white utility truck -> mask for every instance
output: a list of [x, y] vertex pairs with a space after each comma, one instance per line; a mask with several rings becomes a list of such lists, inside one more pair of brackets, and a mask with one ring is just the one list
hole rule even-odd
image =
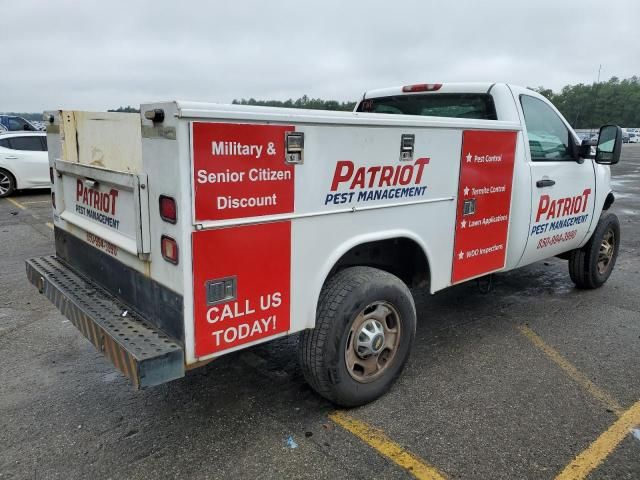
[[421, 84], [366, 92], [354, 112], [313, 111], [176, 101], [141, 105], [141, 115], [66, 111], [47, 113], [56, 255], [27, 260], [27, 277], [138, 388], [182, 378], [188, 370], [230, 352], [300, 331], [299, 358], [306, 379], [317, 392], [337, 404], [352, 406], [369, 402], [388, 390], [407, 360], [415, 336], [416, 313], [409, 287], [427, 287], [432, 293], [457, 284], [557, 256], [568, 260], [570, 277], [578, 288], [597, 288], [607, 280], [615, 264], [620, 240], [619, 220], [606, 212], [613, 201], [609, 165], [620, 161], [621, 129], [613, 125], [602, 127], [597, 148], [582, 144], [567, 122], [547, 99], [528, 89], [502, 84]]

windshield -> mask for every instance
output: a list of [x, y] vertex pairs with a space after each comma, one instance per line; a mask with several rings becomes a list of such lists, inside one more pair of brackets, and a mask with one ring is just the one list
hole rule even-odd
[[375, 98], [363, 100], [358, 106], [357, 112], [365, 112], [444, 117], [495, 120], [497, 119], [495, 108], [491, 95], [484, 93], [471, 94], [467, 93], [459, 94], [431, 94], [420, 95], [399, 95]]

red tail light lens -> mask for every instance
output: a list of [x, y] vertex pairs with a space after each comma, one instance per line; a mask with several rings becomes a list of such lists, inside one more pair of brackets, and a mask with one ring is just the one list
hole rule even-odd
[[163, 195], [159, 196], [159, 205], [160, 215], [163, 220], [170, 223], [175, 224], [177, 221], [177, 206], [174, 198]]
[[178, 264], [179, 258], [179, 252], [177, 242], [173, 238], [163, 235], [161, 238], [161, 249], [163, 258], [167, 261], [174, 264]]
[[56, 201], [55, 194], [53, 191], [51, 194], [51, 200], [53, 208], [56, 209]]
[[416, 92], [435, 91], [439, 90], [442, 86], [441, 82], [434, 84], [417, 84], [405, 86], [402, 89], [403, 92], [408, 93]]

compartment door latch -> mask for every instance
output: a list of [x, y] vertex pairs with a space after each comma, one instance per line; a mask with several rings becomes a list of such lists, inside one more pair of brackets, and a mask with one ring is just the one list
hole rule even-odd
[[414, 134], [402, 134], [401, 136], [400, 157], [400, 161], [413, 161], [414, 152], [415, 136]]
[[285, 133], [285, 163], [292, 165], [296, 165], [303, 164], [304, 160], [304, 132], [298, 132], [290, 131]]

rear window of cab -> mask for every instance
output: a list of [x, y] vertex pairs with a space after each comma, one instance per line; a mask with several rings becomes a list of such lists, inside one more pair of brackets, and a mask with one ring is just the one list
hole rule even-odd
[[472, 94], [474, 93], [453, 94], [441, 93], [435, 94], [431, 93], [422, 95], [400, 95], [368, 99], [361, 101], [356, 111], [363, 112], [442, 117], [492, 120], [497, 120], [496, 109], [491, 95], [484, 93]]

